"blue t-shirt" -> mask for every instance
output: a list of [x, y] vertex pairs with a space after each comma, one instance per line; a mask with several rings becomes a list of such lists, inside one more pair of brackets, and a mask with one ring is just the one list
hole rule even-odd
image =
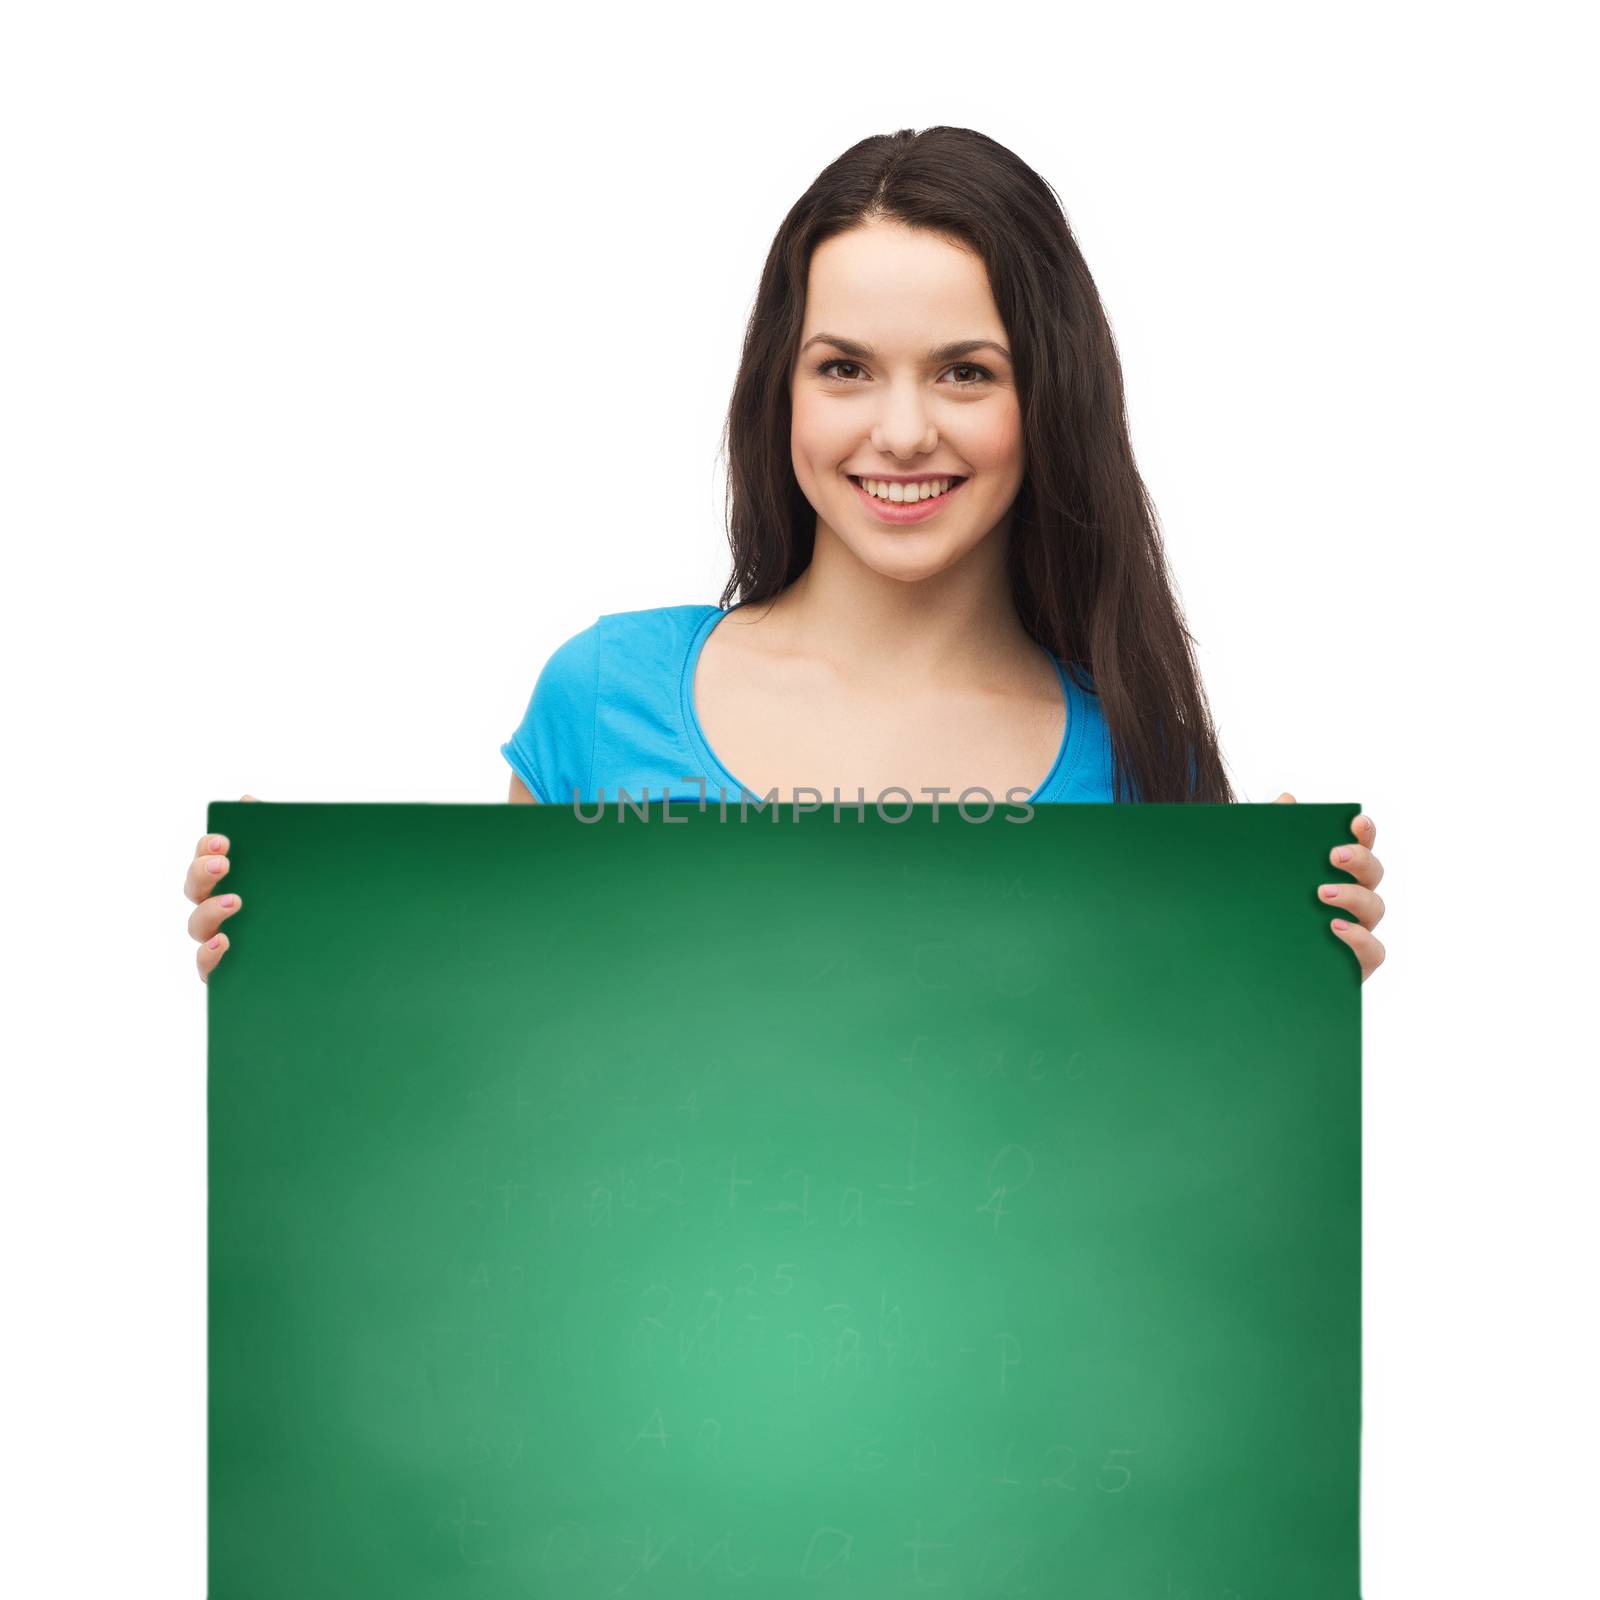
[[[697, 661], [707, 636], [725, 612], [714, 604], [689, 604], [607, 614], [557, 647], [539, 674], [522, 721], [500, 752], [538, 801], [563, 804], [615, 801], [623, 789], [633, 800], [700, 799], [700, 777], [709, 801], [724, 793], [732, 804], [743, 793], [762, 798], [727, 770], [708, 744], [696, 714], [692, 691]], [[1110, 741], [1096, 695], [1076, 684], [1052, 654], [1067, 708], [1065, 731], [1051, 770], [1027, 803], [1112, 801]], [[926, 794], [912, 793], [912, 800], [926, 802]]]

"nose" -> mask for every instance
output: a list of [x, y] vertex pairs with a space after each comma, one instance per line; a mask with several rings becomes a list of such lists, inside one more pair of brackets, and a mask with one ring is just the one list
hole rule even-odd
[[872, 442], [875, 449], [900, 459], [911, 459], [932, 449], [937, 442], [937, 437], [918, 382], [885, 385], [880, 410], [873, 427]]

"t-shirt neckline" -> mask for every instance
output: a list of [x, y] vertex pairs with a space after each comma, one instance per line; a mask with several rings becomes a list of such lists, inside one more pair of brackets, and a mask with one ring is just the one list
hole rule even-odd
[[[712, 749], [698, 718], [692, 689], [698, 661], [710, 633], [721, 619], [748, 602], [740, 602], [724, 611], [719, 605], [711, 605], [690, 638], [680, 672], [679, 698], [681, 715], [688, 741], [697, 759], [705, 766], [707, 778], [728, 795], [745, 795], [756, 801], [762, 797], [734, 776]], [[1085, 716], [1081, 692], [1057, 656], [1041, 647], [1056, 672], [1061, 687], [1066, 718], [1063, 734], [1051, 766], [1035, 791], [1023, 803], [1042, 803], [1049, 792], [1060, 787], [1073, 769], [1079, 756]]]

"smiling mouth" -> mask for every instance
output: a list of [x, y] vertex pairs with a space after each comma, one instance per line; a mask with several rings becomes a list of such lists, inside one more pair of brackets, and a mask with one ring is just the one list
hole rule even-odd
[[[940, 501], [946, 498], [967, 480], [961, 476], [947, 475], [900, 486], [901, 498], [894, 498], [888, 487], [896, 481], [866, 478], [856, 475], [846, 475], [861, 493], [880, 505], [911, 508]], [[939, 493], [926, 495], [921, 492], [928, 481], [944, 485]], [[869, 482], [877, 488], [868, 488]], [[915, 489], [915, 494], [907, 493]]]

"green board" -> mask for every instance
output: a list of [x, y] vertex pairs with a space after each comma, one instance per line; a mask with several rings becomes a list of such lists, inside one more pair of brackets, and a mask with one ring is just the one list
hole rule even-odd
[[1038, 806], [968, 822], [952, 809], [719, 812], [659, 803], [590, 820], [567, 806], [214, 803], [207, 824], [231, 838], [234, 949], [209, 982], [209, 1594], [212, 1600], [810, 1597], [1083, 1600], [1357, 1600], [1360, 1401], [1360, 982], [1315, 893], [1356, 805]]

